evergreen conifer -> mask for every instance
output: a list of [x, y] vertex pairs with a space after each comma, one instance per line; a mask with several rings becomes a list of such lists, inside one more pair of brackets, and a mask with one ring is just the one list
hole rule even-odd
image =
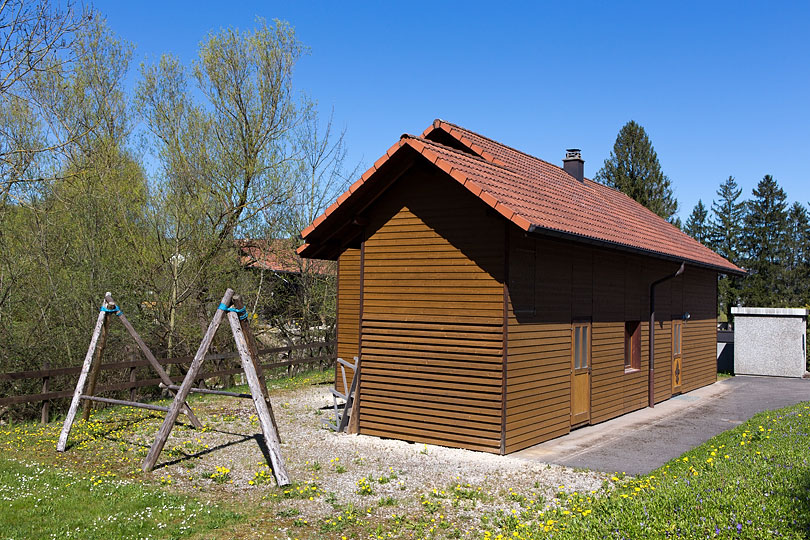
[[670, 179], [663, 173], [656, 153], [644, 128], [636, 122], [631, 120], [621, 128], [609, 157], [593, 179], [621, 191], [663, 218], [673, 223], [681, 225], [677, 217], [678, 203], [673, 193]]

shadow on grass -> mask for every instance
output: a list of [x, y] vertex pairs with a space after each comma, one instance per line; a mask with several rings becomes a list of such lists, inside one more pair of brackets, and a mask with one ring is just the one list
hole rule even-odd
[[[260, 447], [265, 454], [266, 450], [263, 446], [263, 437], [258, 434], [254, 435], [232, 434], [241, 437], [240, 439], [226, 442], [220, 444], [191, 454], [186, 454], [169, 461], [159, 462], [155, 465], [154, 470], [158, 470], [170, 466], [180, 464], [188, 460], [200, 458], [216, 451], [222, 450], [227, 448], [253, 440], [259, 442]], [[269, 454], [268, 456], [268, 464], [269, 462]]]
[[[213, 429], [209, 428], [207, 432], [230, 436], [239, 439], [224, 442], [197, 452], [186, 454], [167, 461], [159, 462], [155, 465], [154, 470], [180, 464], [189, 460], [196, 459], [227, 448], [253, 440], [256, 442], [267, 464], [272, 469], [271, 456], [262, 433], [246, 434], [220, 429]], [[153, 413], [142, 416], [131, 418], [109, 418], [93, 419], [97, 423], [105, 427], [94, 432], [94, 437], [110, 442], [117, 443], [125, 442], [129, 445], [146, 449], [151, 448], [152, 442], [146, 443], [112, 435], [126, 430], [133, 434], [139, 426], [154, 420], [162, 421], [164, 417]], [[177, 421], [175, 428], [184, 428], [190, 431], [196, 431], [190, 423]], [[83, 441], [75, 439], [67, 445], [67, 449], [74, 447]]]

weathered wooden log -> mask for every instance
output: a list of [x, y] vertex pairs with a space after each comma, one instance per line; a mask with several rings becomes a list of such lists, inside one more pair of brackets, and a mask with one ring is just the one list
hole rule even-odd
[[[253, 333], [248, 318], [240, 319], [240, 326], [245, 337], [250, 354], [250, 358], [259, 379], [262, 395], [267, 403], [269, 414], [275, 430], [277, 434], [279, 433], [276, 421], [270, 400], [263, 368], [258, 360], [258, 348], [255, 337]], [[232, 300], [233, 307], [237, 309], [243, 309], [244, 307], [241, 295], [235, 294]], [[279, 442], [281, 440], [279, 434]]]
[[236, 345], [252, 396], [264, 437], [274, 475], [278, 486], [285, 486], [291, 484], [281, 452], [279, 435], [271, 419], [270, 408], [261, 391], [259, 378], [254, 366], [254, 362], [251, 358], [251, 354], [237, 314], [233, 312], [228, 312], [228, 318]]
[[[152, 470], [167, 440], [184, 404], [200, 370], [206, 354], [222, 321], [224, 314], [223, 310], [217, 309], [196, 353], [182, 384], [179, 389], [160, 428], [153, 444], [143, 462], [142, 469], [147, 472]], [[234, 291], [228, 288], [223, 297], [221, 303], [227, 306], [230, 305]]]
[[104, 311], [100, 310], [87, 353], [84, 360], [77, 384], [57, 445], [57, 451], [61, 452], [65, 450], [68, 437], [77, 412], [81, 396], [83, 394], [87, 379], [99, 338], [101, 334], [103, 325], [108, 313]]
[[[189, 392], [194, 393], [207, 394], [238, 398], [248, 399], [252, 399], [252, 395], [250, 394], [232, 392], [219, 390], [198, 388], [191, 388]], [[173, 390], [179, 390], [180, 386], [173, 384], [167, 387], [161, 383], [160, 388], [165, 388], [163, 387]]]
[[[104, 321], [96, 352], [95, 357], [89, 376], [86, 392], [87, 395], [94, 395], [97, 382], [100, 371], [102, 358], [105, 347], [110, 324], [110, 318], [108, 315]], [[84, 421], [88, 421], [93, 407], [91, 401], [85, 401], [83, 409], [82, 418]], [[105, 297], [105, 305], [106, 309], [115, 309], [116, 306], [109, 297]]]
[[169, 408], [167, 407], [144, 403], [138, 402], [115, 399], [89, 395], [82, 395], [81, 399], [93, 402], [98, 402], [132, 407], [158, 411], [168, 412]]

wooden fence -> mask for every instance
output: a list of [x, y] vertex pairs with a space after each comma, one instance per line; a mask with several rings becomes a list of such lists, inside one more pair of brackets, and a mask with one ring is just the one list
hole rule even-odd
[[[81, 366], [74, 367], [52, 368], [6, 373], [0, 373], [0, 383], [6, 382], [32, 380], [42, 380], [41, 393], [33, 394], [7, 395], [0, 397], [0, 407], [42, 402], [42, 423], [49, 422], [51, 400], [70, 398], [74, 393], [75, 379], [71, 377], [74, 386], [58, 391], [49, 391], [53, 377], [69, 377], [80, 373]], [[285, 367], [290, 368], [295, 365], [334, 362], [335, 358], [335, 342], [314, 342], [295, 346], [262, 349], [258, 352], [260, 359], [272, 355], [275, 361], [261, 362], [263, 370]], [[135, 401], [135, 389], [147, 387], [158, 387], [162, 380], [154, 374], [152, 378], [137, 380], [136, 369], [144, 367], [151, 368], [146, 358], [128, 361], [101, 364], [100, 368], [101, 372], [120, 371], [127, 372], [126, 380], [119, 382], [109, 382], [96, 388], [95, 394], [107, 391], [130, 391], [130, 400]], [[242, 373], [241, 366], [223, 368], [217, 365], [214, 371], [199, 373], [197, 381]], [[183, 357], [158, 359], [159, 363], [164, 366], [189, 364], [194, 356]], [[205, 360], [222, 360], [235, 359], [239, 357], [237, 352], [206, 355]], [[185, 376], [181, 373], [170, 377], [174, 383], [181, 383]], [[293, 359], [294, 351], [305, 351], [309, 349], [309, 354]], [[287, 360], [277, 360], [281, 355], [287, 355]]]

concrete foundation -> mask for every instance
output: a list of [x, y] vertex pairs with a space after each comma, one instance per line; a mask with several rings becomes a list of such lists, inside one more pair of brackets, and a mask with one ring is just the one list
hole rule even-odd
[[802, 377], [806, 371], [806, 331], [808, 310], [792, 308], [766, 308], [732, 307], [731, 311], [734, 316], [734, 370], [736, 374], [790, 377]]

